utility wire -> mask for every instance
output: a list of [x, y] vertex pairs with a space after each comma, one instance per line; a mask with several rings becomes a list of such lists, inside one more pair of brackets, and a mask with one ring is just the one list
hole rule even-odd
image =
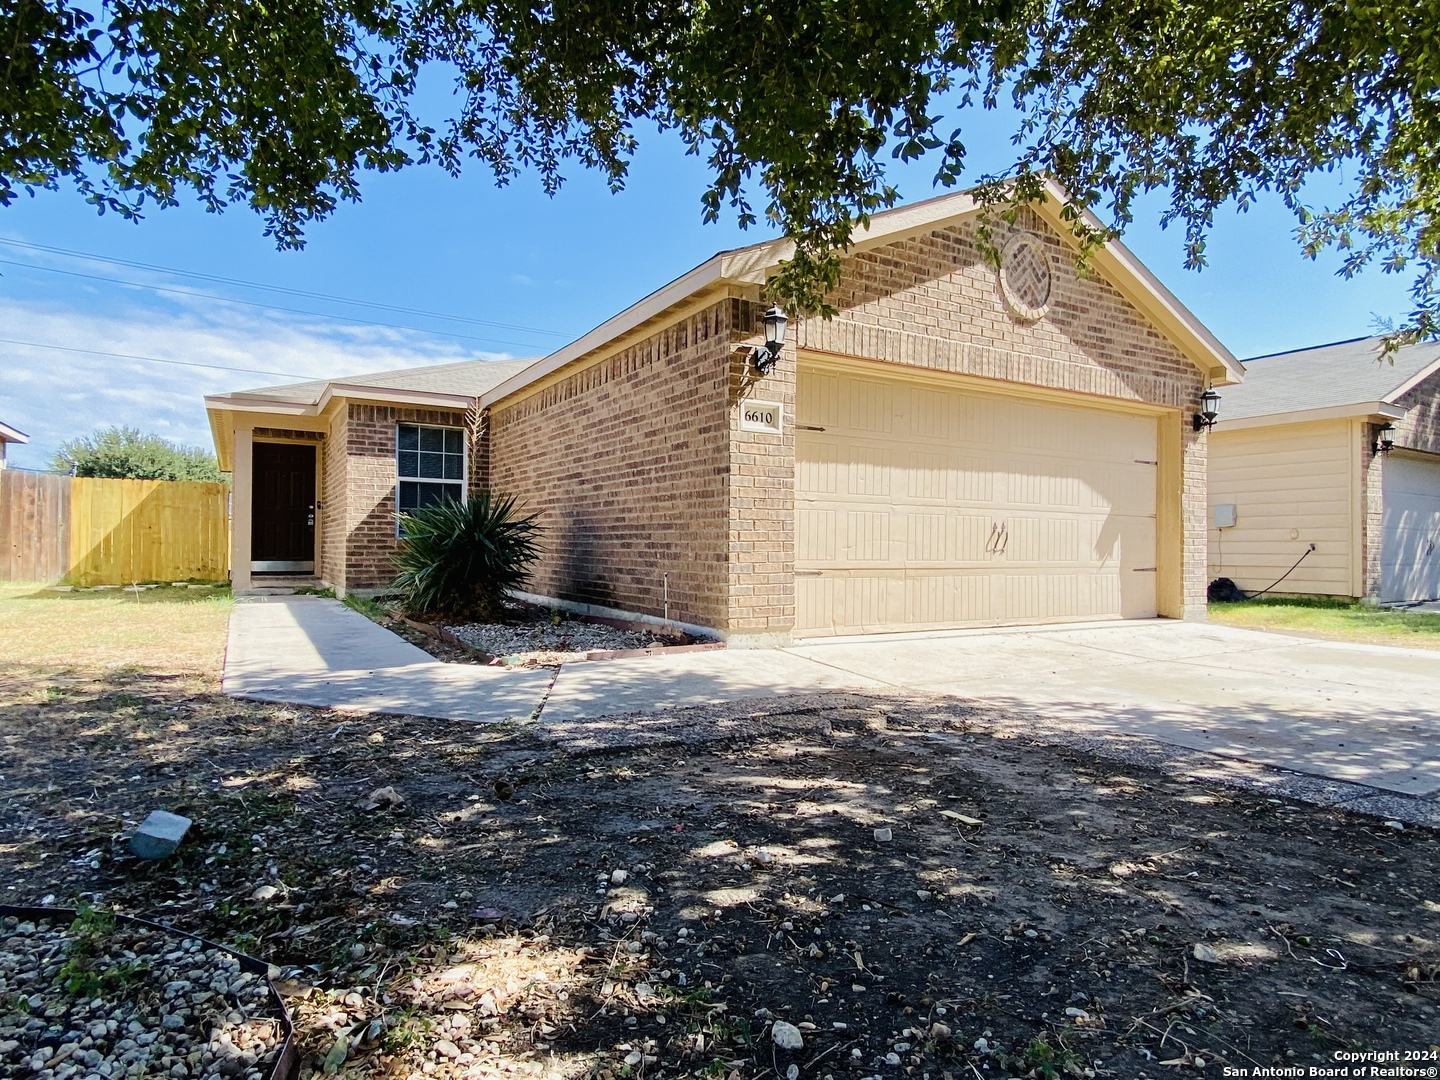
[[494, 321], [362, 300], [214, 275], [99, 255], [6, 238], [0, 238], [0, 243], [95, 262], [106, 263], [242, 287], [287, 294], [331, 302], [444, 320], [565, 338], [574, 336], [563, 331]]
[[7, 344], [60, 352], [126, 359], [193, 368], [199, 368], [233, 372], [267, 375], [307, 381], [322, 381], [316, 377], [299, 375], [287, 372], [165, 359], [150, 356], [68, 347], [4, 338], [0, 338], [0, 344]]
[[4, 259], [0, 259], [0, 264], [95, 281], [150, 290], [156, 292], [211, 300], [265, 310], [291, 313], [367, 326], [405, 330], [435, 336], [504, 345], [512, 345], [525, 349], [535, 348], [532, 344], [488, 337], [448, 332], [400, 324], [382, 323], [351, 317], [249, 301], [193, 290], [162, 286], [73, 271]]

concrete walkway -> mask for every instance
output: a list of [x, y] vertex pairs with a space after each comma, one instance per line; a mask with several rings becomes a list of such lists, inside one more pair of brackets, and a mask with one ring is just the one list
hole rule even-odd
[[565, 665], [551, 684], [552, 674], [443, 664], [338, 603], [309, 597], [275, 597], [238, 603], [232, 622], [224, 689], [238, 696], [363, 710], [481, 721], [532, 717], [542, 706], [545, 725], [554, 728], [604, 716], [793, 694], [893, 690], [941, 693], [1038, 714], [1076, 733], [1147, 735], [1162, 742], [1404, 794], [1430, 796], [1440, 793], [1440, 652], [1330, 642], [1202, 624], [1158, 620], [810, 642], [783, 650], [732, 650]]
[[234, 697], [328, 707], [349, 711], [409, 714], [445, 719], [493, 722], [535, 716], [554, 677], [550, 670], [507, 672], [496, 668], [443, 663], [339, 602], [312, 596], [253, 596], [239, 599], [230, 620], [223, 690]]

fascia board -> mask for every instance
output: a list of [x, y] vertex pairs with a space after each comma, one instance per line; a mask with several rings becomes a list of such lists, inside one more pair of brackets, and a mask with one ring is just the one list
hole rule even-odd
[[28, 435], [7, 424], [0, 422], [0, 440], [21, 444], [28, 443], [29, 439]]
[[544, 358], [482, 394], [479, 400], [482, 406], [489, 406], [549, 375], [572, 362], [620, 337], [668, 309], [721, 280], [723, 264], [727, 255], [717, 255], [608, 320], [570, 344]]
[[[913, 206], [886, 211], [867, 226], [857, 230], [845, 254], [861, 252], [885, 245], [908, 235], [948, 228], [978, 211], [982, 206], [967, 190], [927, 200]], [[794, 255], [794, 242], [777, 239], [724, 254], [723, 278], [739, 283], [763, 285], [772, 271]]]
[[216, 452], [218, 466], [223, 471], [234, 472], [231, 462], [233, 425], [230, 421], [230, 411], [221, 408], [207, 407], [207, 415]]
[[204, 399], [207, 409], [211, 409], [241, 412], [267, 412], [288, 415], [317, 415], [319, 410], [316, 405], [288, 400], [258, 397], [208, 396]]
[[1339, 406], [1277, 413], [1217, 421], [1214, 431], [1222, 432], [1341, 419], [1359, 419], [1379, 421], [1391, 421], [1403, 418], [1409, 411], [1405, 408], [1383, 400]]
[[472, 396], [428, 391], [411, 391], [395, 390], [341, 382], [329, 383], [312, 413], [316, 416], [324, 412], [333, 399], [341, 398], [345, 399], [428, 406], [462, 410], [470, 408], [476, 399]]
[[[1095, 261], [1110, 283], [1155, 323], [1172, 334], [1193, 362], [1205, 372], [1215, 386], [1232, 385], [1242, 382], [1245, 376], [1244, 366], [1183, 303], [1119, 240], [1111, 240], [1095, 253]], [[1061, 236], [1078, 248], [1078, 244], [1060, 210], [1069, 197], [1065, 189], [1048, 177], [1044, 183], [1048, 199], [1036, 207]], [[1102, 231], [1107, 227], [1089, 209], [1082, 209], [1083, 222], [1090, 228]], [[1138, 283], [1142, 288], [1126, 288], [1129, 282]]]
[[1385, 400], [1391, 402], [1396, 402], [1420, 384], [1440, 370], [1440, 356], [1436, 360], [1402, 383], [1398, 387], [1387, 394]]

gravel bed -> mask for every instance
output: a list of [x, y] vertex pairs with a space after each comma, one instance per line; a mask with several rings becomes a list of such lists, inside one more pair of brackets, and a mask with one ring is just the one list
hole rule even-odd
[[269, 1075], [283, 1042], [282, 1030], [263, 977], [241, 970], [235, 956], [192, 939], [98, 916], [70, 924], [20, 921], [11, 917], [0, 922], [0, 1076], [30, 1076], [40, 1080], [114, 1080], [145, 1076], [188, 1080], [217, 1077], [227, 1080], [261, 1080]]
[[494, 657], [504, 657], [512, 663], [531, 661], [544, 664], [572, 660], [591, 651], [637, 649], [678, 644], [677, 639], [653, 632], [620, 629], [596, 623], [566, 619], [554, 623], [547, 612], [539, 619], [530, 622], [471, 624], [445, 627], [465, 643]]

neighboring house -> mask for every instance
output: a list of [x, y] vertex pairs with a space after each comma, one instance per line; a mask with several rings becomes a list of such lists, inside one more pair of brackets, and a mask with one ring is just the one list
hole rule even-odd
[[[763, 284], [793, 249], [779, 240], [719, 254], [556, 353], [530, 364], [462, 365], [207, 398], [222, 466], [235, 475], [235, 584], [244, 588], [259, 571], [314, 563], [319, 577], [343, 590], [383, 588], [391, 578], [396, 513], [438, 480], [512, 493], [542, 518], [546, 552], [534, 568], [533, 595], [578, 607], [650, 617], [720, 633], [736, 644], [767, 644], [804, 636], [1122, 617], [1205, 615], [1205, 439], [1190, 423], [1204, 388], [1242, 378], [1240, 365], [1121, 244], [1106, 245], [1081, 278], [1055, 191], [1050, 202], [993, 223], [1003, 271], [985, 261], [975, 232], [980, 205], [962, 192], [876, 215], [845, 258], [834, 319], [794, 319], [779, 364], [762, 377], [752, 363], [762, 336]], [[313, 539], [304, 516], [275, 505], [304, 503], [304, 491], [269, 462], [291, 446], [309, 447], [321, 506]], [[468, 405], [482, 418], [472, 448], [462, 427]], [[274, 544], [305, 551], [306, 559], [272, 559]], [[288, 535], [261, 522], [291, 520]]]
[[10, 425], [0, 422], [0, 469], [5, 469], [7, 465], [7, 448], [10, 443], [23, 444], [29, 442], [29, 436]]
[[[1246, 591], [1264, 590], [1300, 561], [1276, 589], [1278, 593], [1362, 598], [1382, 602], [1405, 602], [1440, 598], [1440, 343], [1413, 345], [1385, 357], [1380, 338], [1365, 338], [1248, 360], [1244, 384], [1223, 390], [1219, 421], [1210, 436], [1210, 577], [1228, 577]], [[1376, 450], [1393, 439], [1393, 450]]]

